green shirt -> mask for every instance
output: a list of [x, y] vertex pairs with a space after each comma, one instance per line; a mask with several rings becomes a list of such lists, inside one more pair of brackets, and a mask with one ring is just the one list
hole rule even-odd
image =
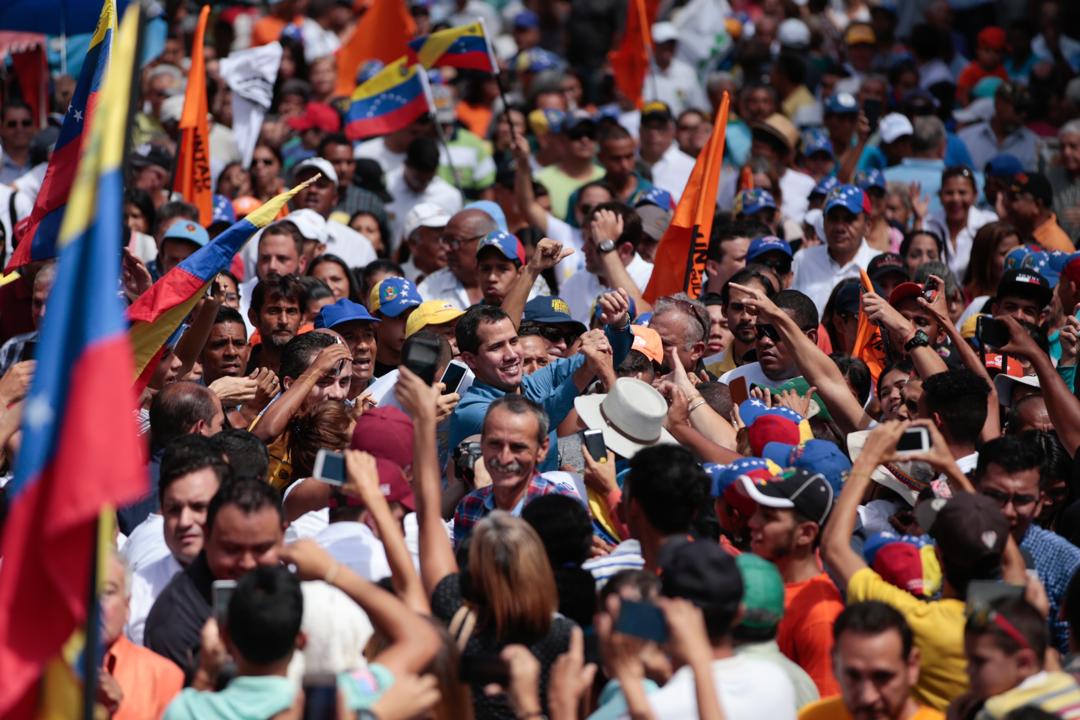
[[605, 174], [603, 168], [593, 164], [589, 177], [582, 179], [575, 179], [570, 177], [557, 166], [552, 164], [535, 173], [535, 179], [547, 188], [551, 201], [551, 214], [557, 218], [563, 219], [567, 217], [568, 207], [570, 196], [579, 188], [585, 184], [603, 178]]
[[[470, 197], [475, 197], [482, 191], [492, 186], [495, 182], [496, 168], [494, 160], [486, 142], [476, 135], [465, 129], [459, 127], [448, 141], [450, 163], [448, 163], [446, 151], [440, 147], [440, 163], [437, 175]], [[458, 176], [455, 182], [455, 170]]]

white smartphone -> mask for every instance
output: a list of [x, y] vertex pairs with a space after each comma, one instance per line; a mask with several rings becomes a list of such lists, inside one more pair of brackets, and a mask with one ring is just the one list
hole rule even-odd
[[219, 626], [223, 626], [226, 620], [229, 602], [238, 583], [234, 580], [223, 579], [213, 581], [212, 586], [212, 607], [214, 616], [217, 621]]
[[465, 376], [469, 371], [468, 367], [459, 361], [454, 360], [448, 364], [440, 380], [444, 385], [443, 394], [449, 394], [457, 392], [458, 388]]
[[896, 449], [897, 454], [906, 454], [923, 453], [929, 451], [931, 447], [931, 442], [929, 433], [926, 427], [920, 426], [912, 426], [906, 430], [901, 436], [897, 444]]
[[313, 478], [332, 485], [341, 486], [345, 481], [345, 469], [344, 458], [342, 453], [323, 448], [318, 451], [316, 456], [313, 471]]

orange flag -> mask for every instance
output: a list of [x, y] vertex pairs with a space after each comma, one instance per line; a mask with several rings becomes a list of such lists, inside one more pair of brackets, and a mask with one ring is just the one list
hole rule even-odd
[[[886, 365], [886, 353], [880, 327], [869, 320], [860, 302], [856, 339], [852, 352], [852, 356], [862, 359], [867, 365], [875, 382]], [[866, 292], [875, 292], [872, 282], [866, 272], [860, 269], [861, 282]]]
[[337, 80], [334, 91], [336, 96], [350, 97], [356, 86], [356, 74], [361, 64], [368, 60], [376, 59], [388, 64], [407, 54], [408, 50], [407, 42], [416, 34], [416, 26], [404, 0], [374, 0], [365, 14], [360, 18], [351, 36], [337, 51]]
[[659, 297], [684, 291], [695, 299], [700, 295], [708, 245], [715, 213], [723, 157], [730, 98], [725, 91], [709, 140], [696, 160], [695, 165], [677, 206], [671, 223], [665, 232], [657, 249], [652, 276], [642, 296], [652, 304]]
[[183, 110], [179, 125], [180, 139], [173, 189], [199, 210], [199, 222], [205, 227], [211, 225], [213, 205], [209, 160], [209, 143], [208, 107], [204, 53], [204, 36], [210, 13], [210, 4], [202, 6], [193, 42], [191, 62]]
[[651, 27], [659, 9], [659, 0], [631, 0], [627, 6], [627, 17], [624, 31], [618, 48], [609, 52], [609, 60], [612, 68], [617, 89], [634, 103], [634, 107], [641, 108], [643, 101], [643, 85], [648, 72], [651, 44]]

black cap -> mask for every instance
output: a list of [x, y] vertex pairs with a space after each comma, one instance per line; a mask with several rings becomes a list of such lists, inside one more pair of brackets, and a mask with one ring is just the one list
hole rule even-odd
[[833, 488], [822, 473], [812, 473], [800, 468], [789, 468], [760, 484], [748, 476], [738, 478], [743, 490], [759, 505], [781, 509], [791, 509], [820, 526], [824, 524], [832, 507], [834, 497]]
[[1017, 194], [1029, 194], [1036, 199], [1041, 201], [1045, 207], [1050, 207], [1053, 203], [1053, 190], [1049, 181], [1044, 175], [1036, 173], [1030, 174], [1021, 172], [1014, 175], [1010, 187], [1010, 192]]
[[899, 254], [890, 252], [884, 252], [873, 258], [868, 265], [867, 269], [867, 273], [872, 282], [877, 283], [879, 279], [891, 273], [897, 273], [903, 276], [905, 280], [910, 280], [907, 266], [903, 259]]
[[931, 498], [916, 505], [914, 513], [919, 525], [932, 536], [943, 554], [953, 558], [966, 558], [972, 567], [985, 567], [998, 561], [1009, 536], [1009, 524], [997, 502], [981, 494], [961, 492], [949, 499], [941, 498]]
[[160, 167], [164, 169], [168, 172], [172, 172], [173, 160], [172, 155], [165, 149], [157, 145], [148, 143], [139, 146], [132, 151], [130, 158], [132, 166], [136, 168], [144, 168], [152, 165]]
[[743, 592], [742, 578], [734, 559], [715, 542], [674, 539], [662, 545], [660, 556], [662, 594], [669, 597], [685, 598], [700, 608], [728, 613], [733, 617], [742, 600]]
[[641, 122], [654, 119], [662, 120], [669, 123], [675, 119], [669, 105], [661, 101], [651, 101], [644, 104], [641, 110]]
[[996, 297], [998, 299], [1008, 296], [1020, 297], [1033, 299], [1040, 304], [1040, 308], [1049, 305], [1054, 294], [1047, 279], [1037, 272], [1026, 268], [1005, 270], [998, 285]]

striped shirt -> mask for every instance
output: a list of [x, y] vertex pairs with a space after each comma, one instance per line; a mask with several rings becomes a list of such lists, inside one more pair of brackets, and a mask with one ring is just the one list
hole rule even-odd
[[1023, 707], [1034, 706], [1066, 720], [1080, 718], [1080, 687], [1070, 674], [1059, 672], [1047, 672], [1043, 671], [1028, 678], [1012, 689], [987, 700], [982, 709], [976, 716], [976, 720], [995, 720], [1003, 718], [1013, 710]]

